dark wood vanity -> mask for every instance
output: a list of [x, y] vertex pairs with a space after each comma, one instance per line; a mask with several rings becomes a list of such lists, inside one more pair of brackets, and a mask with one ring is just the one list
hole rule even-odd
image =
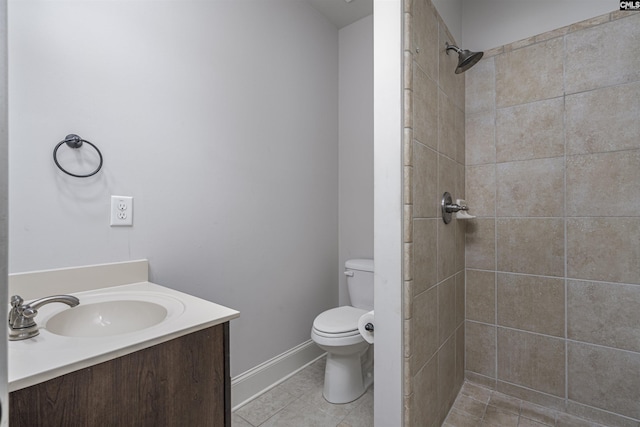
[[127, 426], [179, 427], [190, 426], [231, 427], [229, 352], [229, 323], [225, 322], [109, 361], [63, 375], [29, 387], [11, 392], [9, 396], [11, 427], [82, 426], [118, 427]]

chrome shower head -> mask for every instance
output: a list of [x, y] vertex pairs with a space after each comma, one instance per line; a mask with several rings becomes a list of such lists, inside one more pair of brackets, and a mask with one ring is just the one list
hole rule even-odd
[[483, 52], [472, 52], [468, 50], [463, 50], [454, 45], [450, 45], [447, 41], [446, 46], [446, 52], [448, 56], [450, 50], [455, 50], [458, 54], [458, 64], [455, 71], [456, 75], [466, 71], [478, 62], [483, 56]]

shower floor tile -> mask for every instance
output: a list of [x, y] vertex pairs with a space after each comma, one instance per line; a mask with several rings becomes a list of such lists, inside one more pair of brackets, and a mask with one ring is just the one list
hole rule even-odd
[[547, 408], [497, 392], [469, 382], [465, 382], [450, 412], [444, 422], [443, 427], [606, 427], [599, 424], [575, 417], [566, 413]]
[[323, 357], [285, 381], [235, 411], [232, 417], [232, 427], [373, 427], [373, 387], [369, 388], [365, 394], [356, 401], [341, 405], [330, 404], [323, 398], [322, 393], [324, 377], [324, 370], [326, 359]]

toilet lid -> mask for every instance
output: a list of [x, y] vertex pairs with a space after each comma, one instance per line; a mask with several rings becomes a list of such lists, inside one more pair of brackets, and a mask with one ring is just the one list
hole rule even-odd
[[358, 331], [358, 319], [368, 311], [349, 306], [343, 306], [337, 308], [331, 309], [324, 312], [317, 316], [314, 321], [313, 326], [317, 331], [332, 334], [338, 334], [347, 332]]

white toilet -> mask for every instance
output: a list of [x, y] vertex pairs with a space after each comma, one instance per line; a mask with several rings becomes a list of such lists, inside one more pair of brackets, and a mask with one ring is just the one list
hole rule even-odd
[[325, 311], [315, 318], [311, 334], [311, 338], [319, 347], [327, 352], [323, 395], [328, 402], [339, 404], [351, 402], [360, 397], [373, 382], [373, 355], [372, 348], [364, 339], [358, 330], [358, 321], [361, 316], [369, 311], [373, 310], [374, 296], [373, 259], [355, 259], [345, 262], [348, 290], [352, 306], [343, 306]]

